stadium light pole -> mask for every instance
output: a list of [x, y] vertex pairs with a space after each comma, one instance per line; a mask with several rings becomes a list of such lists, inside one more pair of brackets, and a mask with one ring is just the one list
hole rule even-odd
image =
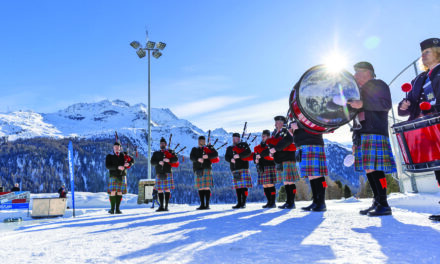
[[136, 53], [140, 59], [144, 58], [148, 53], [148, 112], [148, 133], [147, 137], [148, 149], [148, 164], [147, 179], [151, 179], [151, 162], [150, 164], [151, 156], [151, 108], [150, 75], [150, 54], [157, 59], [162, 56], [161, 50], [163, 50], [166, 46], [166, 44], [162, 42], [155, 43], [155, 42], [149, 40], [148, 31], [146, 31], [146, 43], [144, 48], [138, 41], [132, 41], [129, 45], [136, 49]]

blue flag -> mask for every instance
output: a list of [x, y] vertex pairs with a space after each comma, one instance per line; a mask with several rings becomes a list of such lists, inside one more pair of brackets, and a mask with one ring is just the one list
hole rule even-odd
[[73, 215], [75, 218], [75, 208], [74, 189], [74, 175], [73, 150], [73, 145], [71, 141], [70, 140], [68, 147], [68, 152], [69, 170], [71, 186], [72, 205], [73, 211]]

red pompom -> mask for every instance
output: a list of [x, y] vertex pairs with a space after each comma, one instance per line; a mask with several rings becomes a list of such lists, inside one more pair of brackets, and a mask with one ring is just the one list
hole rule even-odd
[[401, 87], [402, 91], [406, 93], [411, 91], [412, 90], [412, 86], [411, 83], [404, 83]]
[[424, 102], [420, 103], [420, 109], [423, 111], [427, 111], [431, 109], [431, 104], [428, 102]]

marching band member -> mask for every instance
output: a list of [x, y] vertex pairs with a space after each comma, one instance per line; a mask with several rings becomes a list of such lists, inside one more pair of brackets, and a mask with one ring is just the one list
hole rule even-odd
[[296, 186], [295, 182], [300, 178], [298, 170], [296, 165], [295, 154], [296, 147], [293, 143], [293, 139], [292, 135], [288, 132], [284, 125], [287, 121], [284, 116], [277, 116], [274, 118], [275, 124], [275, 129], [272, 134], [272, 139], [277, 139], [279, 140], [276, 145], [272, 145], [270, 151], [271, 155], [273, 155], [276, 164], [277, 176], [277, 180], [284, 183], [285, 188], [286, 192], [286, 202], [281, 206], [278, 207], [281, 209], [294, 209], [295, 207]]
[[248, 194], [248, 188], [252, 188], [252, 183], [251, 176], [249, 168], [249, 161], [243, 160], [245, 158], [249, 157], [252, 153], [249, 146], [246, 142], [240, 142], [240, 134], [234, 132], [233, 137], [233, 145], [228, 147], [225, 154], [225, 160], [230, 163], [230, 169], [232, 173], [233, 177], [232, 179], [233, 187], [236, 191], [237, 197], [237, 204], [231, 208], [238, 209], [246, 207], [246, 201]]
[[[409, 116], [409, 120], [413, 120], [426, 113], [423, 113], [420, 108], [420, 102], [429, 102], [432, 106], [431, 111], [439, 112], [440, 108], [439, 106], [440, 102], [440, 38], [429, 38], [420, 43], [421, 51], [421, 58], [423, 65], [425, 71], [420, 74], [411, 82], [412, 86], [412, 90], [408, 94], [407, 99], [402, 100], [399, 104], [398, 111], [398, 116]], [[435, 176], [440, 187], [440, 171], [435, 171]], [[433, 215], [429, 218], [432, 220], [440, 221], [440, 215]]]
[[199, 210], [210, 209], [209, 205], [211, 193], [210, 189], [213, 185], [212, 168], [212, 164], [211, 159], [218, 158], [218, 152], [210, 145], [206, 146], [206, 140], [204, 136], [199, 136], [198, 141], [198, 147], [194, 147], [191, 151], [190, 158], [193, 163], [193, 169], [195, 176], [195, 186], [198, 190], [201, 203], [197, 209]]
[[[178, 157], [173, 150], [167, 150], [167, 144], [166, 140], [162, 137], [160, 141], [160, 151], [155, 151], [151, 158], [151, 162], [152, 166], [155, 166], [156, 178], [155, 188], [158, 190], [158, 194], [160, 203], [160, 207], [155, 211], [159, 212], [164, 211], [168, 211], [168, 205], [171, 195], [170, 190], [175, 188], [171, 165], [170, 164], [178, 161]], [[166, 158], [166, 152], [170, 154], [170, 158]], [[163, 202], [165, 197], [165, 203]]]
[[355, 72], [354, 76], [360, 88], [361, 100], [355, 100], [347, 103], [352, 107], [361, 111], [358, 115], [361, 127], [353, 131], [353, 150], [355, 158], [355, 170], [361, 172], [366, 172], [368, 181], [374, 194], [373, 204], [367, 209], [360, 211], [360, 214], [372, 216], [391, 215], [392, 211], [387, 201], [387, 187], [386, 174], [394, 172], [396, 167], [390, 145], [388, 129], [388, 113], [392, 106], [390, 90], [387, 84], [381, 80], [375, 79], [375, 74], [373, 66], [368, 62], [360, 62], [354, 65]]
[[263, 185], [265, 195], [267, 199], [266, 205], [263, 205], [263, 208], [276, 208], [276, 190], [275, 185], [277, 182], [277, 174], [276, 172], [274, 158], [270, 156], [270, 152], [264, 150], [268, 150], [267, 140], [270, 136], [270, 131], [265, 129], [262, 133], [262, 139], [261, 143], [254, 148], [254, 161], [256, 165], [258, 174], [258, 184]]

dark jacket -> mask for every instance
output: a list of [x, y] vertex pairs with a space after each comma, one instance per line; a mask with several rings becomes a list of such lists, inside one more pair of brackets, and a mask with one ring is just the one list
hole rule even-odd
[[68, 192], [65, 188], [61, 187], [58, 191], [59, 195], [59, 198], [67, 198], [67, 194]]
[[305, 145], [319, 145], [323, 146], [324, 145], [323, 136], [322, 134], [314, 134], [310, 132], [309, 132], [302, 128], [299, 128], [294, 131], [293, 137], [296, 147], [299, 147]]
[[422, 98], [423, 87], [428, 76], [428, 74], [431, 81], [431, 85], [433, 89], [434, 95], [436, 99], [436, 105], [435, 107], [438, 113], [440, 109], [439, 105], [440, 103], [440, 65], [437, 65], [429, 75], [428, 71], [422, 73], [417, 76], [411, 83], [413, 88], [408, 94], [408, 99], [411, 103], [410, 107], [406, 110], [400, 110], [400, 107], [403, 102], [403, 100], [399, 103], [398, 110], [398, 116], [409, 116], [408, 120], [412, 120], [418, 118], [421, 112], [420, 106], [418, 105], [422, 102]]
[[245, 150], [238, 155], [241, 157], [240, 158], [235, 160], [235, 164], [231, 162], [231, 160], [235, 154], [239, 154], [237, 153], [233, 151], [233, 146], [229, 146], [226, 151], [225, 156], [225, 160], [230, 163], [230, 167], [231, 171], [234, 171], [242, 169], [249, 169], [249, 161], [245, 161], [241, 159], [249, 157], [252, 153], [247, 142], [241, 142], [236, 145], [236, 147], [244, 149]]
[[[151, 165], [155, 167], [156, 175], [161, 174], [165, 174], [170, 173], [172, 172], [172, 168], [170, 164], [166, 162], [165, 162], [163, 166], [159, 164], [161, 160], [162, 162], [165, 157], [164, 151], [160, 150], [162, 151], [155, 151], [152, 156], [151, 159]], [[174, 163], [178, 161], [178, 157], [177, 156], [173, 150], [169, 150], [169, 152], [174, 155], [172, 156], [174, 157], [170, 158], [170, 163]]]
[[[260, 153], [255, 152], [253, 158], [255, 163], [256, 159], [257, 154], [258, 155], [262, 156], [260, 157], [258, 165], [256, 162], [256, 166], [260, 168], [262, 171], [262, 168], [270, 166], [275, 166], [275, 161], [273, 160], [268, 160], [264, 158], [268, 156], [269, 156], [270, 153], [268, 149], [270, 148], [268, 148], [266, 149]], [[255, 147], [255, 149], [259, 146], [261, 146], [263, 148], [265, 148], [267, 146], [265, 142], [261, 142], [261, 144]]]
[[360, 88], [361, 98], [363, 105], [362, 109], [360, 109], [360, 112], [364, 112], [365, 120], [361, 121], [361, 129], [353, 131], [356, 134], [375, 134], [387, 136], [389, 135], [388, 130], [388, 112], [392, 107], [392, 103], [390, 89], [388, 85], [381, 80], [375, 79], [370, 80]]
[[218, 152], [211, 146], [208, 147], [211, 151], [211, 153], [207, 154], [209, 159], [205, 159], [203, 163], [201, 163], [197, 160], [204, 157], [202, 156], [207, 153], [204, 152], [204, 148], [198, 147], [193, 147], [190, 154], [190, 158], [193, 163], [193, 170], [195, 171], [205, 169], [212, 169], [212, 163], [210, 160], [218, 157]]
[[275, 129], [272, 134], [272, 137], [276, 138], [283, 137], [276, 145], [277, 146], [271, 146], [271, 148], [274, 147], [276, 151], [274, 154], [274, 159], [275, 163], [280, 164], [285, 161], [295, 161], [295, 151], [284, 151], [284, 149], [288, 147], [291, 144], [293, 144], [293, 136], [288, 132], [286, 128], [282, 128], [279, 132]]
[[155, 189], [153, 189], [152, 196], [153, 200], [157, 200], [158, 198], [158, 191]]
[[11, 190], [11, 192], [16, 192], [21, 190], [19, 189], [21, 188], [17, 187], [14, 186]]
[[[120, 178], [127, 175], [127, 171], [124, 167], [124, 170], [119, 170], [118, 167], [120, 166], [124, 166], [125, 162], [124, 155], [121, 151], [118, 157], [115, 153], [106, 155], [106, 167], [109, 171], [110, 175], [110, 177], [116, 177]], [[133, 158], [131, 162], [130, 163], [129, 161], [130, 165], [134, 164]]]

